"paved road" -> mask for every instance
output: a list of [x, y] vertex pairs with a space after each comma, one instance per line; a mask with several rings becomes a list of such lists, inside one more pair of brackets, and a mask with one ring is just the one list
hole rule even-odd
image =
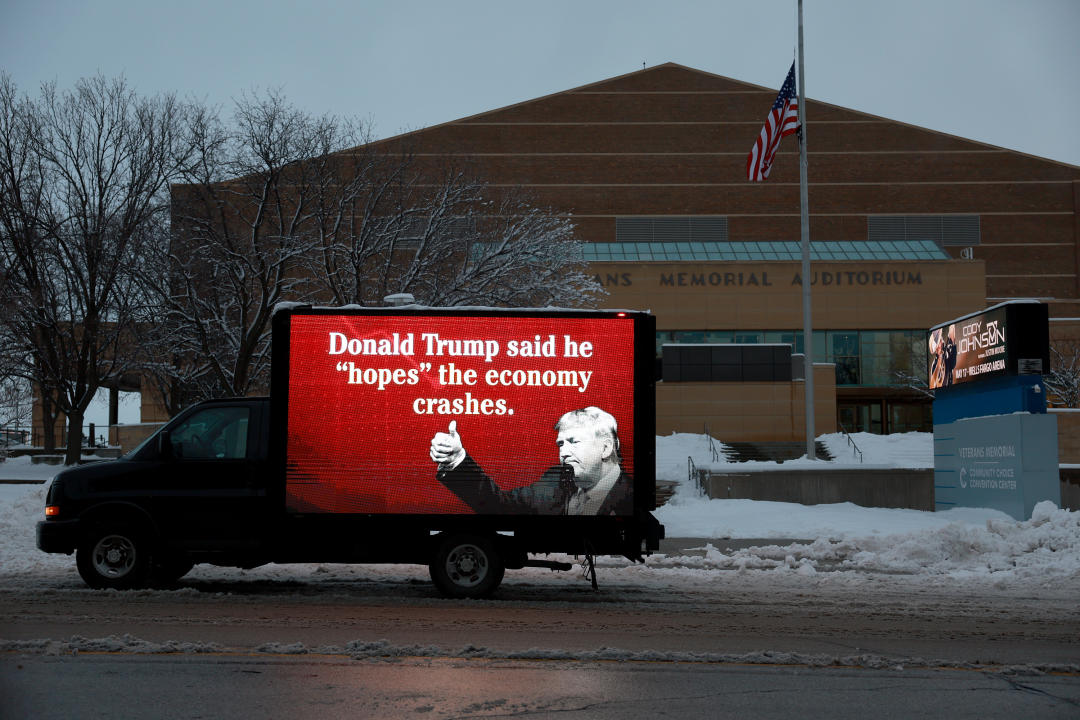
[[[600, 593], [574, 573], [510, 572], [494, 601], [451, 601], [437, 597], [423, 570], [406, 566], [304, 566], [247, 572], [200, 567], [173, 591], [97, 592], [86, 589], [73, 571], [71, 558], [50, 557], [18, 574], [0, 568], [0, 718], [106, 718], [356, 717], [681, 717], [913, 717], [1080, 717], [1080, 626], [1074, 585], [957, 579], [824, 571], [807, 576], [794, 572], [694, 569], [694, 558], [704, 554], [705, 540], [670, 539], [661, 551], [688, 559], [674, 568], [600, 568]], [[711, 541], [719, 550], [763, 543]]]
[[680, 569], [669, 587], [600, 568], [600, 593], [572, 576], [535, 572], [509, 574], [496, 600], [463, 602], [438, 598], [423, 572], [363, 570], [361, 576], [306, 571], [288, 579], [229, 571], [196, 572], [174, 592], [96, 592], [85, 589], [70, 571], [44, 575], [41, 585], [0, 583], [0, 718], [339, 716], [343, 710], [360, 717], [493, 717], [522, 714], [531, 717], [864, 717], [871, 708], [878, 717], [1080, 717], [1080, 620], [1073, 592], [949, 583], [939, 588], [909, 578], [884, 576], [851, 584], [843, 572], [806, 579], [791, 573], [771, 575]]
[[841, 657], [870, 655], [965, 664], [1080, 664], [1080, 627], [1074, 599], [1047, 608], [1045, 598], [1006, 598], [1007, 608], [979, 598], [941, 597], [928, 593], [891, 597], [888, 592], [854, 597], [774, 590], [767, 594], [733, 588], [722, 596], [684, 588], [677, 597], [663, 598], [627, 587], [593, 593], [584, 587], [519, 587], [508, 581], [501, 601], [459, 602], [438, 599], [426, 584], [393, 588], [392, 584], [361, 587], [351, 591], [307, 589], [286, 583], [207, 583], [190, 585], [186, 591], [167, 593], [96, 593], [88, 590], [52, 595], [0, 591], [0, 639], [13, 640], [88, 638], [129, 635], [150, 642], [212, 643], [245, 652], [269, 643], [302, 644], [307, 648], [340, 647], [352, 641], [386, 641], [395, 646], [436, 646], [449, 652], [467, 645], [505, 652], [535, 648], [583, 651], [606, 647], [630, 651], [737, 655], [765, 651]]
[[129, 654], [97, 654], [62, 657], [0, 654], [0, 717], [47, 719], [92, 718], [215, 718], [285, 717], [300, 720], [340, 717], [385, 718], [485, 718], [508, 717], [632, 720], [663, 718], [822, 718], [837, 719], [939, 717], [960, 720], [979, 718], [1075, 718], [1080, 710], [1080, 683], [1076, 678], [1050, 675], [1019, 677], [1001, 673], [926, 669], [819, 668], [738, 664], [632, 662], [608, 663], [415, 657], [359, 661], [340, 656], [289, 657], [241, 654], [142, 657]]

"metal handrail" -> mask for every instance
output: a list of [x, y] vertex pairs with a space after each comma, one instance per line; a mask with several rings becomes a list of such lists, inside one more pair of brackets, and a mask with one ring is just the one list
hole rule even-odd
[[860, 463], [863, 463], [863, 452], [858, 448], [853, 439], [842, 424], [838, 423], [842, 434], [845, 438], [852, 449], [854, 454], [858, 459]]
[[708, 439], [711, 456], [713, 462], [720, 462], [720, 452], [713, 437], [712, 438], [707, 421], [704, 425], [704, 433]]
[[696, 488], [698, 495], [702, 496], [706, 494], [706, 489], [703, 481], [706, 473], [703, 469], [698, 469], [693, 460], [692, 456], [688, 456], [688, 479], [692, 487]]

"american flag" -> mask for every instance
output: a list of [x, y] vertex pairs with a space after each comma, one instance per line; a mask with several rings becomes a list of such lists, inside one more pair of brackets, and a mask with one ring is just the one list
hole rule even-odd
[[798, 128], [798, 100], [795, 76], [795, 64], [793, 60], [791, 68], [767, 117], [759, 136], [747, 158], [747, 173], [749, 181], [762, 181], [767, 178], [781, 139], [796, 132]]

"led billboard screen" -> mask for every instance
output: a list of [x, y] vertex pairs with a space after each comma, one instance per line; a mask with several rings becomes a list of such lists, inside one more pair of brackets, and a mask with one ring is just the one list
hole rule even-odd
[[985, 313], [936, 328], [929, 333], [928, 348], [930, 363], [930, 388], [934, 389], [1003, 374], [1007, 371], [1006, 314], [1004, 308]]
[[633, 515], [635, 314], [391, 313], [325, 313], [291, 313], [288, 325], [286, 507], [294, 512], [405, 514], [536, 514]]
[[943, 388], [1000, 376], [1041, 374], [1049, 370], [1048, 310], [1045, 305], [1032, 301], [1012, 301], [933, 327], [927, 339], [929, 384], [931, 389]]

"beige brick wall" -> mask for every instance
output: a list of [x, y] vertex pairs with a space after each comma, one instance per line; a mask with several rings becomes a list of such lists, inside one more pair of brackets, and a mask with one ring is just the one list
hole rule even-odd
[[[802, 327], [802, 305], [801, 264], [794, 262], [739, 263], [735, 262], [693, 263], [591, 263], [589, 271], [600, 279], [609, 294], [602, 303], [605, 308], [647, 309], [657, 316], [657, 330], [751, 329], [756, 330], [794, 330]], [[811, 289], [814, 328], [822, 329], [922, 329], [985, 307], [985, 269], [982, 261], [812, 263], [811, 274], [819, 279]]]
[[[786, 382], [752, 382], [736, 383], [714, 382], [656, 383], [657, 435], [666, 435], [677, 432], [702, 433], [707, 425], [710, 435], [722, 441], [797, 441], [805, 439], [805, 384], [801, 381]], [[814, 364], [815, 435], [836, 432], [835, 370], [833, 364]]]
[[145, 423], [109, 426], [109, 445], [120, 446], [122, 453], [127, 453], [152, 434], [165, 423], [159, 422], [149, 422]]
[[1057, 417], [1058, 433], [1058, 462], [1064, 464], [1080, 464], [1080, 409], [1051, 409], [1048, 411]]

